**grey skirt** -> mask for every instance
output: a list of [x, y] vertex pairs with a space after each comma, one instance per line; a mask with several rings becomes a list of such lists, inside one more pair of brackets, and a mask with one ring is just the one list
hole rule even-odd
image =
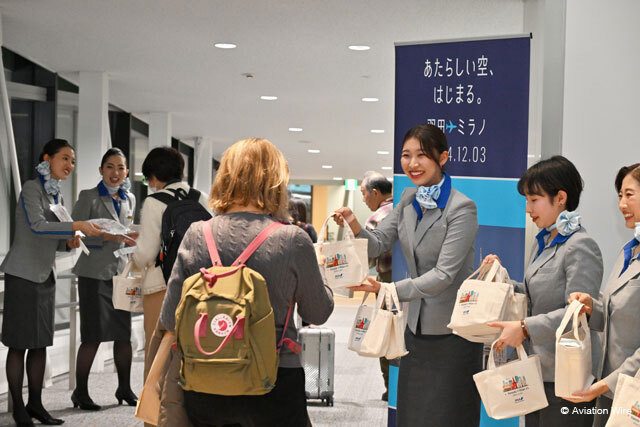
[[55, 306], [55, 280], [52, 272], [48, 279], [41, 283], [34, 282], [5, 273], [5, 289], [2, 330], [2, 343], [7, 347], [20, 350], [42, 348], [53, 345]]
[[406, 347], [409, 353], [400, 360], [397, 406], [397, 427], [434, 426], [463, 427], [478, 426], [480, 421], [480, 399], [472, 375], [482, 370], [482, 355], [483, 345], [467, 341], [455, 335], [415, 335], [407, 328], [405, 334]]
[[131, 312], [115, 309], [112, 302], [113, 285], [112, 280], [101, 280], [84, 277], [78, 277], [78, 287], [80, 314], [80, 322], [81, 342], [86, 343], [105, 342], [119, 340], [129, 341], [131, 337]]

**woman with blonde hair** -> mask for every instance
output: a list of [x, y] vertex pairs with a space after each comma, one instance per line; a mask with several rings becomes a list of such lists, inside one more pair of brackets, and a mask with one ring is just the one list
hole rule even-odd
[[[287, 221], [289, 217], [287, 189], [289, 170], [283, 155], [269, 140], [254, 138], [240, 141], [231, 146], [224, 154], [210, 194], [211, 207], [217, 215], [209, 222], [223, 265], [230, 266], [260, 232], [275, 222]], [[266, 280], [269, 297], [274, 313], [276, 337], [284, 336], [295, 341], [298, 334], [293, 323], [288, 317], [290, 302], [297, 304], [300, 315], [311, 323], [320, 324], [325, 322], [333, 310], [332, 292], [326, 285], [309, 236], [297, 226], [284, 226], [276, 229], [245, 263], [247, 267], [259, 272]], [[269, 393], [258, 396], [225, 396], [188, 391], [184, 392], [185, 407], [190, 421], [195, 427], [207, 425], [278, 426], [282, 425], [305, 426], [308, 419], [304, 386], [305, 380], [299, 357], [285, 346], [280, 353], [276, 385]], [[169, 331], [175, 331], [175, 313], [180, 299], [183, 280], [212, 265], [203, 233], [201, 221], [192, 225], [185, 235], [170, 278], [160, 317], [161, 324]]]

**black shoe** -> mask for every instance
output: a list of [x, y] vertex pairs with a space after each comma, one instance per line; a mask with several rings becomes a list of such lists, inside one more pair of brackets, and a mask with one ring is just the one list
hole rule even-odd
[[386, 391], [382, 394], [381, 399], [381, 400], [387, 402], [388, 400], [388, 391]]
[[16, 426], [23, 427], [34, 426], [34, 424], [28, 412], [24, 410], [19, 410], [21, 411], [13, 412], [12, 416], [16, 424]]
[[138, 398], [130, 389], [126, 392], [121, 390], [122, 389], [117, 389], [115, 393], [115, 397], [118, 401], [118, 404], [121, 405], [123, 400], [130, 406], [136, 406], [137, 404]]
[[38, 409], [32, 409], [28, 404], [25, 408], [28, 414], [33, 418], [37, 419], [41, 424], [46, 425], [60, 425], [64, 423], [64, 420], [54, 418], [42, 407]]
[[97, 411], [101, 409], [101, 406], [96, 404], [88, 395], [84, 396], [80, 396], [74, 389], [74, 391], [71, 396], [71, 400], [74, 408], [78, 407], [82, 410]]

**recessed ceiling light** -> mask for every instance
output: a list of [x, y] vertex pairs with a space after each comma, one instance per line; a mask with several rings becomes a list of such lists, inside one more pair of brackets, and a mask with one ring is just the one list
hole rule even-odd
[[377, 154], [382, 155], [387, 155], [391, 153], [388, 151], [384, 151], [380, 150], [382, 151], [377, 151]]
[[291, 132], [301, 132], [304, 130], [301, 128], [291, 127], [287, 129]]
[[331, 165], [322, 165], [322, 168], [325, 169], [332, 169], [333, 166]]
[[379, 100], [378, 98], [372, 97], [365, 97], [361, 99], [364, 102], [378, 102]]
[[260, 99], [262, 100], [269, 101], [273, 101], [278, 99], [278, 97], [276, 96], [261, 96]]
[[237, 45], [230, 43], [217, 43], [213, 45], [217, 48], [224, 49], [233, 49], [237, 47]]
[[136, 171], [135, 176], [143, 176], [143, 173], [141, 172], [137, 172]]
[[380, 169], [384, 170], [392, 170], [392, 167], [388, 166], [385, 166]]
[[333, 177], [333, 180], [337, 181], [341, 181], [344, 179], [341, 177]]
[[370, 132], [376, 134], [383, 134], [385, 131], [382, 129], [371, 129]]
[[316, 149], [309, 149], [307, 150], [310, 154], [311, 153], [315, 154], [320, 153], [320, 150]]
[[351, 50], [358, 51], [365, 51], [370, 49], [370, 46], [362, 45], [351, 45], [347, 47]]

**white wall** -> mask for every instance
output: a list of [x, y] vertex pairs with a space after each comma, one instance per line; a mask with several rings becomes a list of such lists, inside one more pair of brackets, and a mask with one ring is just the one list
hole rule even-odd
[[622, 218], [617, 208], [617, 196], [614, 189], [614, 179], [619, 167], [640, 161], [640, 143], [638, 123], [640, 115], [640, 80], [637, 75], [640, 68], [640, 27], [637, 20], [640, 15], [640, 3], [636, 0], [613, 0], [605, 2], [594, 0], [567, 0], [566, 45], [564, 99], [563, 154], [575, 163], [585, 182], [585, 188], [579, 209], [583, 216], [583, 221], [590, 234], [599, 243], [605, 262], [605, 280], [622, 245], [633, 237], [631, 231], [623, 226]]

